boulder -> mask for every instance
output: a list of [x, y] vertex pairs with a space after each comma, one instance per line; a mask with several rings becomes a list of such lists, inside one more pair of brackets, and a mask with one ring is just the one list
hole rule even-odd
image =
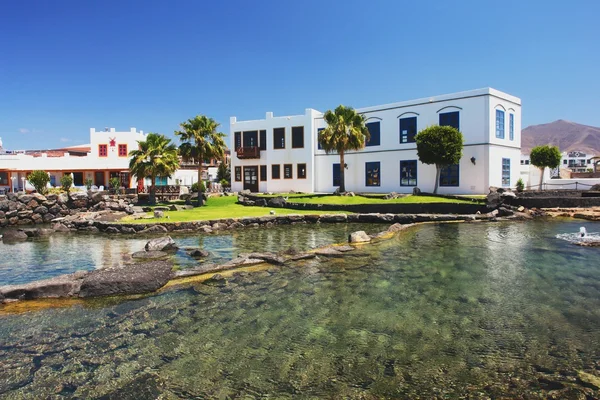
[[155, 219], [156, 218], [163, 218], [164, 216], [164, 212], [161, 210], [157, 210], [155, 209], [153, 213]]
[[170, 236], [165, 237], [153, 239], [147, 242], [145, 246], [145, 251], [162, 251], [177, 250], [178, 247]]
[[126, 295], [146, 293], [155, 291], [165, 285], [170, 279], [172, 272], [172, 268], [171, 263], [165, 260], [150, 260], [152, 261], [130, 264], [121, 267], [97, 270], [91, 272], [85, 276], [81, 284], [79, 296], [83, 298], [101, 296]]
[[421, 191], [420, 188], [416, 187], [414, 187], [413, 190], [412, 194], [415, 196], [417, 196], [421, 195]]
[[395, 199], [399, 197], [398, 193], [394, 192], [393, 192], [386, 194], [384, 197], [384, 199], [388, 200], [393, 199]]
[[63, 224], [59, 222], [52, 224], [52, 229], [56, 232], [70, 232], [70, 228]]
[[143, 230], [139, 231], [140, 234], [155, 233], [164, 233], [168, 232], [167, 228], [161, 225], [153, 225]]
[[282, 196], [278, 196], [268, 200], [268, 206], [273, 207], [284, 207], [286, 203], [286, 201]]
[[332, 247], [327, 247], [325, 248], [317, 250], [313, 253], [319, 256], [332, 257], [341, 257], [343, 256], [343, 252], [341, 252]]
[[35, 213], [43, 215], [47, 213], [48, 213], [48, 208], [44, 206], [39, 206], [34, 209], [34, 213]]
[[514, 211], [504, 207], [500, 207], [497, 211], [498, 211], [497, 216], [500, 217], [510, 216], [514, 215]]
[[57, 198], [57, 202], [59, 205], [66, 204], [68, 203], [69, 199], [68, 195], [65, 193], [60, 193]]
[[34, 198], [33, 195], [22, 195], [18, 197], [18, 199], [21, 203], [26, 204], [28, 203]]
[[596, 184], [592, 186], [588, 189], [591, 191], [600, 191], [600, 184]]
[[10, 299], [26, 300], [42, 298], [51, 298], [70, 297], [76, 295], [79, 291], [81, 283], [81, 278], [87, 273], [83, 272], [78, 272], [73, 274], [63, 275], [48, 279], [41, 280], [21, 285], [0, 286], [0, 292], [5, 298]]
[[35, 200], [39, 203], [41, 203], [47, 201], [47, 197], [39, 193], [33, 193], [32, 195]]
[[228, 229], [229, 226], [225, 223], [217, 222], [213, 224], [212, 225], [212, 230], [221, 230]]
[[500, 206], [502, 204], [503, 200], [501, 194], [496, 191], [488, 194], [486, 199], [487, 205], [490, 208], [496, 208]]
[[362, 243], [369, 242], [371, 241], [371, 237], [364, 231], [357, 231], [350, 234], [348, 239], [349, 243]]
[[111, 226], [110, 226], [104, 230], [105, 233], [114, 234], [120, 233], [120, 230], [118, 228]]
[[162, 258], [168, 256], [168, 253], [161, 251], [139, 251], [132, 254], [132, 258], [137, 259], [153, 259]]
[[201, 249], [195, 249], [187, 251], [187, 254], [195, 258], [202, 258], [207, 257], [209, 256], [209, 252]]
[[414, 225], [415, 224], [405, 224], [395, 223], [389, 227], [387, 231], [393, 233], [395, 233], [405, 229]]
[[241, 191], [238, 193], [241, 195], [250, 195], [252, 193], [249, 189], [245, 189]]
[[269, 204], [268, 203], [266, 199], [257, 199], [255, 202], [255, 206], [260, 206], [265, 207]]
[[285, 261], [285, 259], [284, 258], [273, 253], [251, 253], [247, 254], [241, 254], [238, 256], [242, 258], [257, 259], [262, 260], [267, 262], [268, 263], [278, 265], [283, 265]]
[[27, 240], [28, 236], [24, 231], [20, 230], [16, 230], [10, 229], [11, 230], [6, 230], [2, 235], [2, 239], [4, 243], [12, 243]]

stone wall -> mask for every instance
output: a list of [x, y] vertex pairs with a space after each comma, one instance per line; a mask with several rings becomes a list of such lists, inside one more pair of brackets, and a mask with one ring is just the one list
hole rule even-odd
[[574, 197], [570, 196], [550, 197], [537, 196], [533, 197], [523, 197], [519, 196], [514, 198], [506, 198], [504, 203], [514, 206], [522, 206], [526, 208], [579, 208], [600, 207], [600, 197]]
[[132, 205], [136, 203], [137, 195], [110, 195], [106, 192], [76, 192], [69, 195], [65, 194], [52, 194], [45, 196], [37, 193], [31, 194], [19, 194], [11, 193], [0, 196], [0, 227], [12, 225], [23, 225], [48, 223], [58, 218], [85, 212], [107, 210], [120, 211], [133, 214]]

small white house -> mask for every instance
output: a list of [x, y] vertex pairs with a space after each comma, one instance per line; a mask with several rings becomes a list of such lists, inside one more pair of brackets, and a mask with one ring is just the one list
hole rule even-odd
[[[521, 111], [521, 99], [491, 88], [476, 90], [357, 109], [359, 113], [364, 114], [371, 138], [363, 150], [346, 153], [345, 160], [346, 165], [345, 178], [346, 190], [358, 192], [389, 192], [410, 193], [415, 186], [426, 192], [433, 191], [435, 180], [435, 166], [422, 164], [418, 160], [414, 137], [420, 130], [435, 124], [455, 126], [463, 133], [465, 141], [463, 156], [459, 164], [445, 168], [441, 175], [439, 193], [456, 194], [474, 194], [487, 193], [489, 186], [514, 187], [520, 175]], [[339, 154], [325, 154], [318, 144], [317, 137], [318, 131], [326, 127], [322, 112], [308, 108], [303, 115], [276, 117], [269, 111], [262, 120], [238, 121], [235, 116], [230, 118], [231, 146], [236, 152], [232, 156], [232, 191], [248, 189], [254, 192], [286, 192], [291, 190], [305, 192], [333, 192], [339, 184]]]

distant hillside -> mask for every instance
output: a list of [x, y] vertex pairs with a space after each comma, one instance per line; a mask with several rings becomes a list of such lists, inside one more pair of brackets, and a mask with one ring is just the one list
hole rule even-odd
[[559, 147], [561, 152], [566, 151], [581, 151], [588, 154], [600, 155], [600, 128], [583, 125], [563, 120], [558, 120], [551, 123], [530, 126], [522, 130], [522, 139], [521, 141], [522, 153], [529, 154], [531, 148], [540, 145], [549, 144], [554, 145]]

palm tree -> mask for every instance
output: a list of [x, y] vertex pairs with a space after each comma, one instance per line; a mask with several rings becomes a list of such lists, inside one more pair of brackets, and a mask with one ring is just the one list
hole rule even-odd
[[344, 158], [345, 152], [364, 148], [366, 142], [370, 137], [369, 132], [365, 124], [365, 118], [362, 114], [358, 114], [353, 108], [340, 105], [333, 112], [329, 110], [324, 114], [324, 118], [328, 126], [319, 133], [318, 140], [324, 150], [328, 153], [337, 152], [340, 157], [340, 183], [339, 192], [345, 192], [345, 165]]
[[155, 189], [155, 181], [157, 177], [170, 177], [179, 167], [179, 160], [177, 146], [172, 143], [170, 139], [163, 135], [155, 133], [148, 133], [145, 141], [138, 141], [139, 148], [130, 152], [129, 155], [131, 157], [129, 165], [130, 172], [139, 179], [151, 177], [150, 202], [154, 204], [156, 202]]
[[[198, 163], [198, 184], [200, 192], [200, 183], [202, 179], [203, 160], [213, 158], [219, 160], [224, 160], [226, 147], [225, 140], [225, 134], [217, 131], [220, 124], [213, 119], [202, 115], [199, 115], [180, 124], [182, 130], [175, 131], [175, 135], [179, 137], [182, 142], [179, 149], [183, 159]], [[201, 193], [198, 193], [198, 206], [202, 202]]]

